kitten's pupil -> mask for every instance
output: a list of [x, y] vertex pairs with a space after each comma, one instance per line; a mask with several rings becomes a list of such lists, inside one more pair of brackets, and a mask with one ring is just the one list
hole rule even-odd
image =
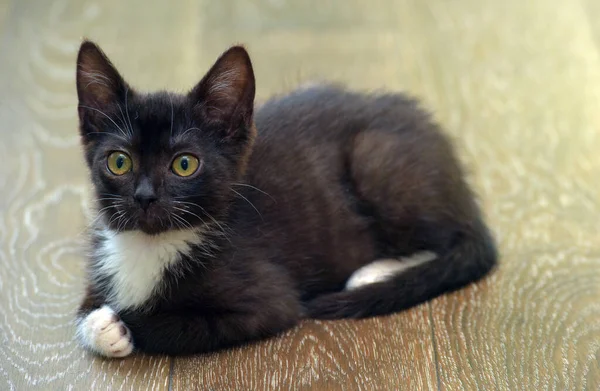
[[187, 157], [183, 157], [181, 160], [180, 164], [181, 168], [185, 171], [187, 171], [189, 167], [189, 162]]
[[123, 167], [124, 163], [124, 157], [122, 155], [117, 158], [116, 163], [117, 168], [121, 169]]

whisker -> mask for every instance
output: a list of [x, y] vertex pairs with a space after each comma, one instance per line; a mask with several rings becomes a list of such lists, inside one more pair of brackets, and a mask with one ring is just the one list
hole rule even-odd
[[231, 188], [230, 189], [230, 190], [237, 194], [240, 197], [250, 204], [258, 214], [264, 222], [262, 215], [253, 203], [251, 202], [244, 196], [238, 192]]
[[174, 111], [172, 99], [172, 97], [169, 93], [169, 97], [171, 109], [171, 122], [170, 133], [171, 139], [173, 136], [173, 129], [174, 115]]
[[183, 208], [181, 208], [174, 206], [173, 208], [182, 212], [183, 213], [187, 213], [197, 218], [201, 221], [204, 222], [202, 218], [196, 214], [190, 211]]
[[[182, 204], [186, 208], [199, 208], [203, 213], [205, 215], [220, 229], [220, 233], [231, 243], [231, 242], [228, 236], [228, 228], [220, 223], [209, 213], [201, 206], [192, 202], [182, 201], [177, 200], [177, 198], [181, 199], [186, 197], [175, 197], [174, 203]], [[201, 220], [203, 224], [207, 223], [198, 215], [186, 209], [182, 209], [178, 207], [173, 207], [182, 212], [191, 214]]]
[[186, 129], [184, 132], [177, 136], [178, 139], [183, 138], [189, 131], [196, 130], [200, 131], [201, 129], [196, 127], [193, 127]]
[[133, 128], [131, 120], [129, 115], [128, 104], [128, 93], [129, 89], [127, 86], [125, 93], [125, 111], [127, 115], [127, 119], [129, 123], [129, 126], [133, 133]]
[[175, 215], [177, 214], [172, 214], [172, 216], [175, 220], [175, 221], [180, 223], [181, 224], [180, 228], [189, 229], [193, 229], [193, 226], [189, 223], [179, 216]]
[[263, 194], [268, 196], [269, 197], [275, 202], [277, 202], [270, 194], [254, 186], [248, 184], [240, 183], [232, 183], [232, 185], [239, 186], [248, 187], [256, 190]]
[[195, 207], [198, 206], [194, 203], [185, 201], [174, 200], [173, 202], [183, 205], [186, 207]]
[[98, 215], [102, 214], [104, 211], [109, 209], [114, 206], [113, 205], [110, 205], [106, 206], [102, 208], [96, 212]]
[[170, 215], [171, 214], [167, 214], [168, 219], [169, 223], [169, 229], [175, 228], [174, 227], [173, 222]]
[[117, 222], [121, 219], [125, 212], [123, 211], [116, 211], [116, 212], [112, 214], [107, 224], [109, 226], [111, 225], [113, 221]]
[[97, 201], [114, 201], [115, 203], [119, 203], [123, 200], [122, 199], [121, 197], [101, 197], [103, 198], [98, 198]]
[[121, 224], [122, 224], [124, 220], [124, 216], [125, 215], [121, 214], [116, 221], [117, 225], [116, 231], [119, 232], [121, 231]]
[[79, 107], [80, 107], [92, 110], [97, 112], [103, 115], [111, 121], [123, 135], [126, 139], [127, 137], [127, 135], [123, 129], [117, 125], [117, 124], [112, 118], [102, 111], [98, 109], [89, 106], [83, 105], [79, 105]]
[[104, 211], [111, 207], [112, 206], [107, 206], [96, 212], [96, 216], [88, 223], [88, 227], [94, 227], [97, 222], [103, 217], [105, 216], [105, 215]]
[[118, 197], [122, 198], [122, 196], [117, 194], [111, 193], [101, 193], [98, 195], [103, 196], [109, 196]]
[[121, 223], [120, 222], [117, 228], [117, 231], [122, 231], [127, 225], [132, 218], [133, 217], [129, 217]]
[[125, 116], [120, 104], [118, 102], [117, 105], [121, 114], [120, 119], [123, 126], [127, 131], [127, 133], [128, 137], [132, 138], [133, 137], [133, 133], [132, 129], [129, 129], [125, 119]]
[[111, 136], [117, 138], [122, 141], [126, 143], [129, 143], [130, 141], [122, 136], [120, 136], [120, 135], [108, 132], [90, 132], [92, 133], [88, 133], [88, 135], [106, 135]]
[[[174, 206], [173, 208], [183, 213], [184, 214], [186, 213], [191, 215], [199, 219], [202, 223], [206, 225], [206, 222], [201, 217], [194, 213], [188, 210], [184, 209]], [[191, 227], [191, 224], [190, 225]]]
[[202, 212], [208, 216], [220, 229], [226, 239], [231, 243], [231, 242], [228, 236], [227, 237], [227, 232], [225, 228], [211, 215], [201, 206], [199, 205], [195, 205], [198, 207], [202, 210]]
[[163, 221], [161, 217], [158, 215], [157, 216], [160, 222], [161, 227], [164, 227]]

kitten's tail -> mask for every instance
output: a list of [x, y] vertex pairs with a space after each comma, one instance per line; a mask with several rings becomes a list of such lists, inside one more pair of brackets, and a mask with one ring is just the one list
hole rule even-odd
[[322, 295], [307, 303], [307, 312], [310, 317], [324, 319], [347, 318], [359, 318], [380, 315], [395, 312], [415, 306], [446, 292], [458, 289], [483, 277], [495, 267], [498, 255], [493, 237], [483, 223], [479, 223], [477, 229], [462, 233], [445, 254], [441, 254], [434, 260], [409, 268], [385, 281], [362, 286], [356, 289]]

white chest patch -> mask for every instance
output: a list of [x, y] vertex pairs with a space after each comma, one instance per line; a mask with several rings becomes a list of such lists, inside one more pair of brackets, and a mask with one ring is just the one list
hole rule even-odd
[[116, 310], [138, 307], [145, 303], [155, 291], [159, 291], [162, 286], [161, 282], [165, 269], [180, 259], [182, 254], [189, 254], [192, 245], [201, 243], [203, 237], [195, 230], [181, 230], [163, 233], [158, 235], [148, 235], [139, 231], [116, 232], [105, 230], [100, 234], [105, 238], [95, 252], [99, 262], [97, 273], [93, 278], [99, 278], [110, 275], [112, 290], [107, 302]]

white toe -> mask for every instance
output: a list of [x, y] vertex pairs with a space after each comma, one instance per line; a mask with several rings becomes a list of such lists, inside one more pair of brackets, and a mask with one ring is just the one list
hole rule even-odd
[[84, 318], [80, 320], [78, 328], [78, 334], [81, 341], [85, 346], [93, 350], [106, 357], [124, 357], [132, 353], [133, 347], [131, 333], [127, 327], [120, 319], [116, 313], [109, 306], [104, 306], [99, 309], [93, 311]]

